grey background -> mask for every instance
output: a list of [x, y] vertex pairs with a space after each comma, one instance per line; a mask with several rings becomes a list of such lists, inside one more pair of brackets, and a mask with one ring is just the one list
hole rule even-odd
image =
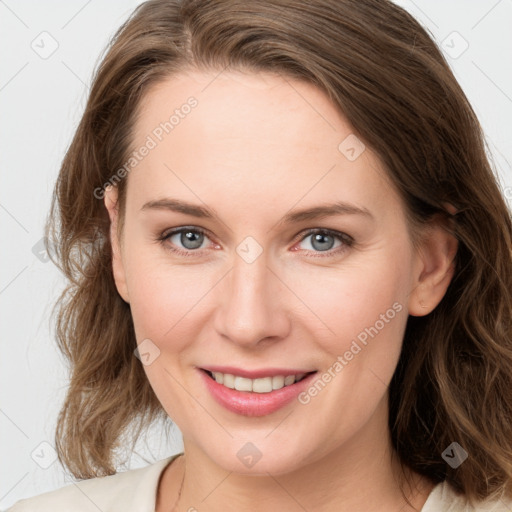
[[[0, 78], [0, 174], [0, 228], [3, 251], [0, 268], [1, 350], [0, 367], [0, 433], [0, 509], [6, 509], [19, 499], [61, 487], [72, 480], [54, 459], [53, 440], [57, 415], [67, 384], [65, 367], [56, 347], [49, 319], [50, 310], [64, 283], [58, 272], [38, 251], [52, 190], [62, 158], [82, 113], [92, 72], [109, 38], [139, 2], [132, 0], [47, 2], [0, 0], [0, 46], [3, 50]], [[512, 0], [398, 0], [398, 4], [410, 11], [433, 35], [445, 52], [454, 71], [483, 125], [505, 196], [512, 202], [512, 30]], [[175, 429], [170, 445], [165, 444], [158, 430], [152, 429], [139, 444], [126, 469], [139, 467], [182, 450], [180, 434]]]

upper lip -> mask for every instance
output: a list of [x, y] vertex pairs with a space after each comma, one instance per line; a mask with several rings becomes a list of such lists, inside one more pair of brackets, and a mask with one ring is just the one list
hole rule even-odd
[[200, 369], [212, 372], [217, 372], [225, 374], [230, 374], [247, 378], [252, 379], [267, 377], [295, 375], [311, 373], [317, 370], [305, 369], [283, 368], [266, 368], [251, 370], [244, 369], [227, 366], [201, 366]]

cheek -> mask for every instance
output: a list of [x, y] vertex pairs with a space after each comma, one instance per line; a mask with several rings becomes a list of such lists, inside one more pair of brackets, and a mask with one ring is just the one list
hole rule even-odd
[[198, 270], [192, 272], [179, 266], [161, 265], [156, 264], [148, 267], [141, 266], [130, 281], [130, 305], [138, 340], [142, 337], [154, 338], [155, 343], [159, 344], [165, 339], [171, 337], [178, 340], [184, 338], [177, 335], [186, 326], [190, 328], [189, 319], [200, 313], [201, 309], [201, 299], [212, 286], [207, 278], [207, 273]]
[[[310, 294], [311, 308], [320, 312], [319, 316], [329, 329], [323, 328], [313, 330], [313, 323], [309, 333], [316, 346], [316, 350], [324, 354], [318, 376], [299, 397], [299, 402], [315, 424], [321, 424], [330, 430], [330, 442], [323, 447], [328, 450], [361, 430], [378, 409], [384, 398], [399, 359], [407, 316], [400, 279], [391, 272], [385, 278], [375, 279], [378, 275], [367, 272], [364, 276], [354, 273], [339, 278], [339, 286], [324, 286], [323, 293]], [[343, 411], [343, 421], [340, 421], [340, 411]]]
[[[392, 251], [381, 251], [373, 257], [367, 257], [363, 265], [360, 261], [335, 269], [319, 269], [304, 281], [302, 299], [316, 315], [309, 314], [309, 337], [324, 355], [319, 378], [324, 383], [316, 383], [301, 397], [301, 401], [311, 412], [311, 417], [318, 418], [326, 425], [333, 425], [333, 439], [340, 439], [349, 434], [347, 428], [361, 428], [383, 398], [396, 367], [400, 355], [407, 314], [405, 298], [407, 294], [408, 269], [407, 251], [403, 249], [401, 258], [395, 258]], [[338, 411], [341, 406], [344, 411], [346, 422], [339, 425], [332, 411]]]
[[378, 335], [390, 339], [389, 343], [401, 343], [401, 333], [406, 319], [404, 314], [408, 277], [406, 256], [399, 261], [391, 253], [387, 255], [382, 250], [380, 254], [364, 259], [349, 259], [335, 267], [310, 267], [307, 272], [290, 270], [283, 280], [290, 284], [300, 302], [296, 303], [304, 312], [303, 318], [307, 318], [308, 326], [317, 342], [328, 353], [337, 355], [351, 349], [352, 340], [359, 340], [362, 344]]
[[188, 355], [194, 352], [193, 340], [198, 338], [203, 324], [201, 317], [205, 303], [200, 300], [213, 285], [204, 277], [208, 274], [198, 266], [194, 268], [170, 264], [140, 251], [130, 259], [129, 271], [130, 307], [138, 343], [145, 343], [154, 359], [143, 367], [151, 386], [166, 412], [182, 429], [189, 430], [188, 422], [190, 418], [202, 414], [190, 393], [184, 391], [183, 385], [189, 377], [186, 371], [189, 367]]
[[333, 438], [340, 439], [347, 434], [349, 428], [359, 429], [366, 422], [384, 396], [399, 359], [407, 316], [406, 302], [409, 264], [407, 252], [404, 248], [401, 253], [392, 250], [376, 252], [374, 257], [367, 257], [363, 265], [360, 260], [354, 265], [347, 264], [343, 269], [322, 269], [309, 279], [303, 297], [312, 311], [317, 312], [316, 329], [310, 324], [312, 338], [326, 356], [319, 378], [324, 384], [314, 382], [301, 398], [301, 403], [310, 408], [311, 416], [325, 423], [338, 425], [332, 412], [343, 408], [345, 423], [333, 427]]

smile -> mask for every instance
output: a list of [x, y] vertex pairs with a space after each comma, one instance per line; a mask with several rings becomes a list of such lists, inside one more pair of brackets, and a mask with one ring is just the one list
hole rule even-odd
[[230, 412], [245, 416], [264, 416], [272, 413], [292, 403], [297, 403], [296, 398], [311, 382], [317, 371], [306, 372], [299, 370], [272, 369], [253, 371], [223, 367], [216, 367], [211, 369], [197, 368], [207, 392], [217, 403]]
[[215, 372], [211, 372], [207, 371], [211, 378], [227, 388], [241, 391], [259, 393], [269, 393], [300, 381], [308, 374], [302, 373], [295, 375], [281, 375], [265, 377], [253, 379], [248, 378], [227, 373]]

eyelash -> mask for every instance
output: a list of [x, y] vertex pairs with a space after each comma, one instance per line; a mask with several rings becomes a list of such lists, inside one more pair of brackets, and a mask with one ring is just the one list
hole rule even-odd
[[[345, 233], [329, 229], [315, 228], [311, 228], [300, 234], [302, 236], [297, 240], [294, 239], [294, 244], [300, 242], [301, 242], [311, 235], [320, 234], [329, 235], [339, 239], [344, 244], [336, 249], [331, 249], [327, 251], [309, 251], [317, 254], [312, 257], [331, 257], [340, 254], [350, 248], [354, 243], [354, 239]], [[174, 253], [186, 257], [195, 256], [202, 250], [185, 250], [169, 246], [164, 243], [173, 235], [185, 232], [194, 232], [208, 237], [208, 233], [203, 229], [196, 227], [181, 227], [168, 231], [164, 231], [156, 240], [166, 247], [166, 249]]]

